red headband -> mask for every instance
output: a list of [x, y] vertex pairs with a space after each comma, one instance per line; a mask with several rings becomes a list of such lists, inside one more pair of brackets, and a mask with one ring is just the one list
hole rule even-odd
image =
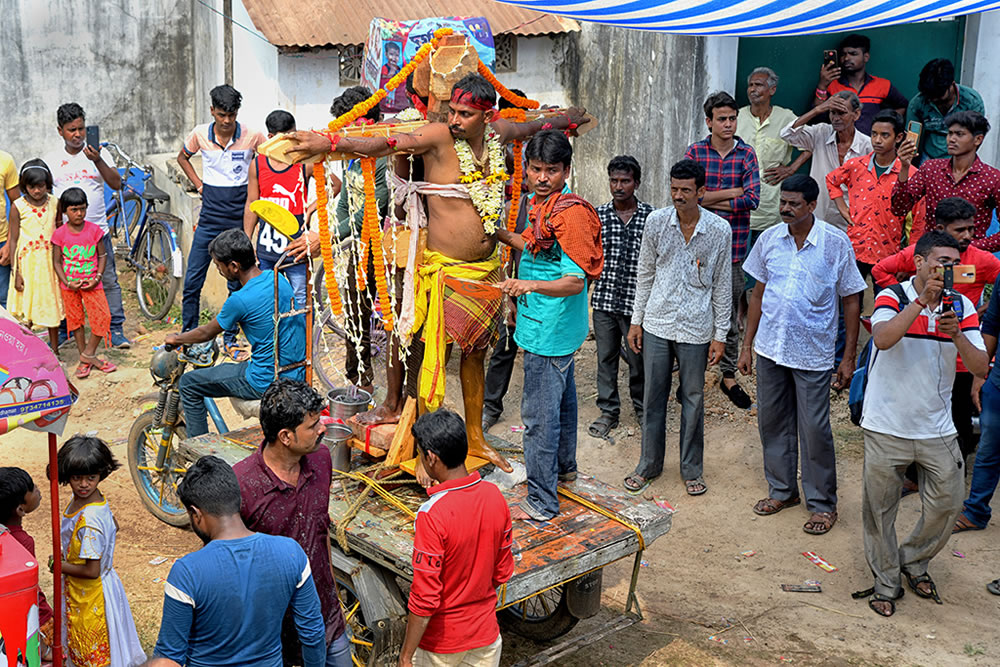
[[484, 111], [493, 109], [493, 104], [483, 99], [474, 96], [472, 93], [456, 88], [452, 94], [451, 103], [464, 105], [475, 109]]

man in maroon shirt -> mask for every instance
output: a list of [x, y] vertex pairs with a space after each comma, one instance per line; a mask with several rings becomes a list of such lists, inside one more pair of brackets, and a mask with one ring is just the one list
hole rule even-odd
[[[257, 532], [288, 537], [297, 541], [307, 555], [326, 624], [327, 667], [352, 667], [351, 646], [335, 585], [331, 563], [328, 508], [332, 474], [332, 459], [329, 451], [322, 443], [324, 428], [319, 419], [324, 405], [322, 397], [308, 385], [298, 380], [278, 379], [265, 392], [260, 403], [260, 418], [264, 439], [259, 449], [234, 467], [241, 491], [241, 516], [248, 529]], [[286, 614], [282, 633], [286, 664], [302, 664], [294, 658], [299, 649], [293, 618]]]
[[465, 466], [468, 444], [464, 421], [452, 411], [440, 409], [421, 416], [412, 427], [412, 432], [426, 471], [438, 484], [430, 489], [431, 498], [420, 507], [417, 515], [413, 554], [413, 583], [409, 595], [407, 628], [399, 660], [399, 667], [447, 664], [455, 665], [499, 666], [502, 642], [495, 612], [497, 587], [510, 579], [513, 569], [511, 516], [506, 501], [496, 486], [481, 479], [478, 473], [469, 474]]
[[901, 168], [891, 196], [891, 211], [898, 216], [907, 215], [921, 198], [925, 198], [927, 212], [934, 211], [941, 200], [948, 197], [960, 197], [972, 203], [976, 208], [973, 246], [992, 252], [1000, 250], [1000, 233], [987, 237], [986, 233], [991, 224], [993, 212], [1000, 203], [1000, 171], [978, 159], [977, 152], [990, 128], [989, 121], [981, 114], [974, 111], [959, 111], [949, 115], [944, 121], [948, 128], [947, 141], [948, 158], [925, 160], [916, 173], [910, 177], [909, 167], [916, 154], [916, 146], [909, 137], [903, 141], [898, 150]]

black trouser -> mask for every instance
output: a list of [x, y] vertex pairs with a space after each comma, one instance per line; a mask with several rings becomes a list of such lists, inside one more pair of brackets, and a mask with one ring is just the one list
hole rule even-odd
[[[952, 417], [957, 431], [959, 449], [964, 460], [977, 449], [979, 436], [974, 433], [972, 422], [974, 408], [971, 397], [971, 391], [974, 375], [967, 371], [956, 373], [953, 386], [952, 403]], [[906, 469], [906, 478], [915, 483], [917, 479], [916, 466], [912, 464]]]
[[644, 373], [642, 357], [634, 353], [626, 344], [623, 348], [623, 342], [628, 334], [631, 318], [623, 314], [594, 309], [593, 314], [593, 328], [597, 351], [597, 404], [602, 414], [609, 417], [614, 421], [618, 421], [620, 414], [620, 400], [618, 386], [619, 361], [623, 352], [629, 367], [629, 389], [631, 399], [636, 415], [641, 416], [643, 409]]
[[490, 358], [485, 380], [483, 417], [499, 418], [503, 411], [503, 399], [508, 390], [517, 354], [519, 348], [514, 339], [514, 328], [507, 326], [505, 322], [501, 322], [499, 326], [499, 339]]

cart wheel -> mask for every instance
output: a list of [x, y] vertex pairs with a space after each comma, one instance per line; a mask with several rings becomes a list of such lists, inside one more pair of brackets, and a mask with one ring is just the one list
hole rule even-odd
[[175, 426], [169, 452], [162, 470], [155, 469], [161, 429], [153, 429], [154, 411], [148, 410], [139, 416], [133, 424], [128, 437], [127, 454], [131, 477], [143, 504], [155, 517], [172, 526], [183, 528], [189, 527], [190, 519], [177, 495], [177, 486], [188, 466], [188, 462], [181, 461], [174, 443], [187, 437], [183, 423]]
[[342, 609], [347, 626], [351, 632], [352, 656], [355, 666], [380, 667], [393, 667], [397, 664], [401, 645], [376, 650], [377, 639], [375, 631], [368, 627], [361, 602], [350, 575], [334, 566], [335, 579]]
[[564, 586], [558, 586], [502, 610], [498, 614], [498, 619], [503, 627], [528, 639], [539, 642], [549, 641], [568, 633], [579, 620], [570, 613], [567, 602], [566, 590]]

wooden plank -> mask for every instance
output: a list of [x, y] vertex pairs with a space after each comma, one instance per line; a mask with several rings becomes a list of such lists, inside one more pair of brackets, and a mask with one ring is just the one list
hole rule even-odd
[[402, 461], [410, 459], [416, 455], [414, 438], [412, 432], [412, 427], [416, 419], [416, 399], [408, 396], [396, 427], [385, 461], [386, 465], [390, 467], [399, 465]]
[[348, 442], [349, 445], [356, 450], [372, 457], [380, 459], [386, 456], [386, 450], [376, 446], [373, 444], [366, 444], [364, 440], [353, 436]]

